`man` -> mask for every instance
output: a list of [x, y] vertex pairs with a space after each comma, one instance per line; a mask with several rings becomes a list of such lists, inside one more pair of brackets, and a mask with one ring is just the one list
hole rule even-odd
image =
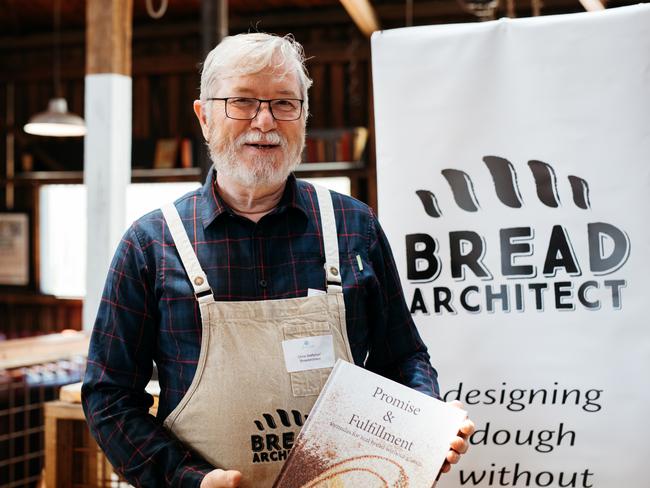
[[[203, 188], [137, 220], [125, 234], [113, 259], [92, 337], [83, 391], [83, 406], [93, 434], [118, 472], [136, 486], [241, 487], [270, 486], [328, 375], [330, 363], [302, 371], [286, 371], [292, 352], [284, 346], [296, 337], [318, 349], [322, 356], [343, 358], [433, 396], [438, 396], [437, 375], [409, 314], [386, 238], [370, 208], [358, 201], [296, 180], [291, 171], [298, 165], [304, 144], [310, 82], [305, 69], [302, 47], [292, 39], [257, 33], [228, 37], [207, 56], [202, 72], [200, 101], [193, 102], [214, 166]], [[466, 451], [473, 424], [468, 420], [451, 446], [443, 472]], [[161, 389], [156, 419], [147, 413], [153, 399], [143, 391], [152, 374], [152, 361], [156, 361]]]

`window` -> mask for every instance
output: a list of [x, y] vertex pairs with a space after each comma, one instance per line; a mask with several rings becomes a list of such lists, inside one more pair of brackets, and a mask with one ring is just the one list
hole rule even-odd
[[[43, 185], [40, 189], [40, 271], [41, 291], [46, 294], [67, 297], [81, 297], [85, 295], [86, 241], [86, 189], [84, 185]], [[125, 230], [135, 220], [142, 215], [178, 198], [182, 195], [199, 187], [199, 183], [137, 183], [127, 186], [126, 203]]]
[[[83, 297], [85, 293], [86, 246], [86, 187], [81, 184], [65, 185], [53, 184], [40, 187], [40, 280], [42, 293], [65, 297]], [[135, 183], [127, 186], [125, 225], [125, 229], [137, 218], [199, 187], [199, 183]], [[350, 194], [350, 179], [346, 177], [326, 177], [324, 178], [310, 178], [306, 180], [345, 194]]]

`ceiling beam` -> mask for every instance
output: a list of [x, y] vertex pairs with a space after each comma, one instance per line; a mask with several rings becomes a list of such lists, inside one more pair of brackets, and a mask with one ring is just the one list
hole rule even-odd
[[600, 0], [579, 0], [581, 4], [585, 9], [587, 11], [596, 11], [603, 10], [606, 8]]
[[369, 0], [339, 0], [354, 22], [364, 35], [369, 38], [373, 32], [378, 31], [380, 27], [376, 11]]
[[[248, 15], [229, 13], [229, 27], [231, 32], [244, 31], [255, 25], [255, 21], [260, 21], [260, 28], [270, 32], [275, 29], [315, 26], [324, 26], [349, 22], [350, 17], [340, 6], [332, 8], [313, 9], [308, 13], [298, 10], [279, 13], [267, 12]], [[440, 19], [445, 22], [472, 21], [473, 17], [464, 12], [455, 0], [419, 0], [413, 4], [414, 23], [418, 25], [418, 19], [425, 19], [430, 22], [436, 19]], [[133, 33], [133, 39], [157, 38], [171, 36], [200, 35], [200, 24], [196, 22], [181, 21], [173, 24], [157, 24], [135, 25]], [[34, 33], [27, 35], [0, 36], [0, 50], [14, 50], [24, 48], [51, 46], [52, 38], [51, 33], [38, 34]], [[378, 17], [383, 23], [404, 20], [405, 11], [403, 5], [395, 4], [382, 4], [375, 7]], [[575, 5], [575, 0], [544, 0], [542, 13], [567, 13]], [[82, 44], [84, 31], [80, 30], [61, 31], [60, 46]], [[530, 8], [517, 4], [517, 12], [519, 17], [530, 15]], [[608, 0], [609, 7], [627, 5], [627, 2]]]

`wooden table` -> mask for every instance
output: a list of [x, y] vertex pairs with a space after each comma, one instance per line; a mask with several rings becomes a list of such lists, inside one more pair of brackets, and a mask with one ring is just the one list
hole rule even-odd
[[[101, 488], [114, 486], [113, 468], [98, 447], [87, 426], [81, 403], [80, 393], [81, 383], [64, 386], [61, 390], [60, 400], [45, 403], [45, 476], [46, 488]], [[150, 382], [146, 390], [154, 396], [154, 404], [150, 410], [151, 415], [156, 415], [159, 389], [158, 382]], [[130, 486], [123, 482], [117, 486]]]
[[53, 401], [45, 404], [45, 480], [47, 488], [69, 488], [73, 486], [96, 487], [110, 486], [111, 466], [99, 450], [87, 427], [81, 404], [61, 401]]

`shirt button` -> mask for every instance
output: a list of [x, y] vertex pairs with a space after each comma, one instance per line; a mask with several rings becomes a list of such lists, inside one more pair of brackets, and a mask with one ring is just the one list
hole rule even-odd
[[265, 288], [267, 287], [267, 281], [263, 279], [259, 281], [259, 283], [260, 287]]

